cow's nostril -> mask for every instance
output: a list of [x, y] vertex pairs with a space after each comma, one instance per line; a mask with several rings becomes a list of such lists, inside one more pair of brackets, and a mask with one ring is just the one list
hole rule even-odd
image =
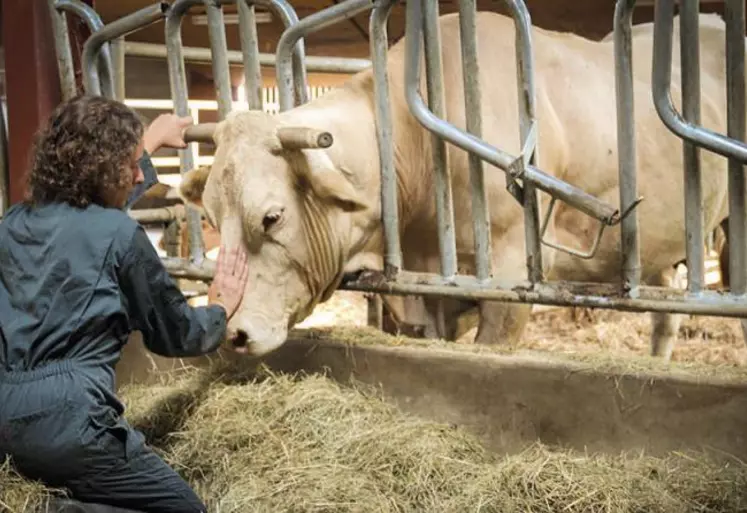
[[249, 338], [247, 333], [243, 330], [237, 330], [236, 335], [232, 338], [231, 343], [235, 348], [241, 348], [246, 346], [248, 342]]

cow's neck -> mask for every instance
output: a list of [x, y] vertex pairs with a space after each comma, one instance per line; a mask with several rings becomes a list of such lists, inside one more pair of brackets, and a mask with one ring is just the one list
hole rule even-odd
[[[383, 232], [381, 223], [379, 154], [377, 142], [375, 117], [371, 97], [364, 84], [359, 81], [354, 81], [348, 85], [332, 91], [312, 102], [288, 112], [288, 122], [304, 126], [322, 127], [333, 134], [334, 144], [325, 151], [335, 165], [369, 204], [369, 210], [357, 213], [341, 213], [332, 217], [334, 230], [343, 260], [341, 272], [351, 272], [362, 268], [371, 269], [383, 269]], [[335, 280], [339, 281], [341, 275], [335, 275]]]

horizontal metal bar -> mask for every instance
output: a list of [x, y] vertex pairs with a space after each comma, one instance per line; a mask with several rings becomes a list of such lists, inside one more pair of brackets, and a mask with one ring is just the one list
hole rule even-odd
[[[101, 95], [98, 72], [94, 64], [94, 59], [102, 45], [107, 42], [140, 29], [164, 18], [169, 10], [169, 4], [165, 2], [159, 2], [136, 11], [105, 26], [91, 35], [84, 45], [82, 58], [84, 85], [87, 94]], [[112, 97], [115, 92], [111, 91]]]
[[211, 281], [214, 275], [215, 269], [215, 262], [209, 259], [204, 258], [199, 265], [193, 263], [186, 259], [173, 257], [162, 257], [161, 260], [165, 268], [170, 275], [177, 278], [198, 280], [201, 281]]
[[[322, 29], [338, 22], [352, 17], [359, 13], [372, 8], [374, 4], [374, 0], [347, 0], [343, 2], [311, 14], [284, 31], [277, 45], [276, 56], [277, 81], [279, 92], [280, 111], [284, 111], [293, 108], [294, 100], [290, 93], [293, 89], [293, 71], [291, 67], [291, 53], [294, 46], [299, 39], [308, 34]], [[305, 92], [295, 91], [299, 98], [299, 103], [305, 103], [307, 97]]]
[[[439, 118], [428, 109], [419, 93], [420, 75], [420, 49], [421, 41], [420, 34], [422, 17], [420, 1], [407, 3], [407, 27], [405, 69], [405, 93], [408, 106], [414, 117], [427, 129], [441, 136], [446, 140], [468, 152], [476, 154], [481, 158], [497, 167], [507, 171], [515, 159], [503, 151]], [[533, 166], [527, 165], [523, 174], [517, 177], [532, 183], [538, 188], [559, 199], [588, 215], [607, 224], [619, 223], [619, 210], [576, 187], [545, 173]]]
[[652, 92], [657, 113], [664, 124], [675, 134], [684, 139], [723, 156], [737, 159], [743, 163], [747, 163], [747, 145], [743, 142], [723, 135], [685, 120], [681, 114], [675, 109], [671, 94], [671, 76], [674, 5], [672, 0], [657, 0], [655, 5], [654, 22], [654, 44]]
[[181, 220], [185, 219], [185, 209], [183, 205], [176, 205], [172, 206], [149, 209], [130, 210], [128, 213], [131, 218], [142, 224], [156, 224], [167, 223], [176, 220]]
[[344, 281], [339, 289], [397, 295], [419, 295], [452, 298], [564, 306], [575, 306], [635, 312], [650, 312], [659, 311], [698, 315], [741, 318], [747, 316], [747, 301], [741, 297], [714, 291], [703, 291], [694, 296], [680, 289], [646, 286], [639, 286], [638, 297], [632, 298], [622, 295], [619, 284], [613, 283], [548, 282], [533, 284], [525, 280], [518, 282], [500, 282], [494, 279], [479, 282], [474, 276], [459, 275], [449, 281], [438, 275], [400, 271], [396, 281], [388, 281], [382, 272], [367, 272], [355, 280]]
[[[354, 74], [371, 67], [372, 63], [367, 59], [314, 56], [306, 56], [305, 61], [307, 71], [346, 74]], [[125, 46], [126, 55], [135, 57], [158, 58], [166, 58], [167, 52], [165, 45], [149, 43], [126, 41]], [[210, 48], [192, 47], [182, 47], [185, 61], [210, 63], [211, 59]], [[276, 67], [276, 54], [259, 53], [260, 65], [267, 67]], [[242, 52], [234, 50], [229, 50], [226, 55], [230, 64], [243, 65]]]

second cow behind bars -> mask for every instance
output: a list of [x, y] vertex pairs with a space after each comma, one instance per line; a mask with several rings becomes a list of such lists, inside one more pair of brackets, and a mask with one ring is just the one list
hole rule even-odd
[[[208, 219], [221, 232], [221, 252], [243, 252], [250, 268], [242, 301], [229, 323], [229, 334], [251, 354], [262, 355], [284, 344], [288, 331], [330, 295], [345, 274], [364, 269], [383, 269], [384, 242], [381, 222], [379, 153], [376, 141], [373, 71], [360, 72], [345, 86], [307, 104], [276, 115], [255, 111], [231, 113], [213, 135], [217, 147], [212, 168], [195, 169], [185, 176], [181, 190], [184, 199], [203, 208]], [[533, 33], [539, 145], [538, 168], [615, 206], [619, 203], [614, 54], [612, 41], [593, 42], [574, 35], [549, 32], [535, 27]], [[639, 194], [647, 199], [639, 206], [642, 282], [651, 285], [670, 285], [676, 263], [685, 259], [682, 144], [659, 120], [651, 96], [652, 28], [644, 25], [636, 29], [633, 45], [636, 132]], [[404, 99], [405, 40], [390, 48], [388, 62], [401, 241], [405, 269], [440, 273], [431, 135], [413, 118]], [[480, 12], [476, 21], [484, 140], [514, 156], [520, 153], [513, 19], [494, 13]], [[526, 277], [524, 220], [522, 208], [507, 191], [504, 171], [485, 164], [492, 241], [492, 271], [495, 278], [511, 282]], [[702, 14], [700, 36], [703, 47], [702, 82], [702, 125], [725, 134], [725, 25], [718, 16]], [[543, 247], [544, 274], [548, 279], [596, 282], [617, 282], [620, 270], [620, 226], [607, 230], [595, 258], [584, 260]], [[452, 176], [457, 251], [462, 272], [475, 273], [469, 168], [466, 152], [448, 144], [448, 160]], [[458, 15], [440, 17], [446, 120], [465, 130], [464, 98]], [[532, 305], [481, 302], [477, 343], [512, 343], [522, 335]], [[727, 215], [726, 159], [703, 151], [703, 212], [705, 233], [713, 230]], [[559, 205], [546, 236], [568, 247], [590, 248], [597, 222], [571, 207]], [[669, 358], [677, 332], [680, 315], [654, 314], [652, 353]], [[298, 141], [310, 128], [331, 135], [334, 142], [327, 148], [301, 148]], [[674, 84], [679, 76], [679, 57], [673, 59]], [[541, 194], [541, 212], [547, 212], [549, 196]], [[231, 262], [224, 262], [218, 273], [231, 273]], [[674, 103], [679, 106], [679, 88], [673, 84]], [[401, 304], [389, 297], [389, 305], [396, 313]], [[421, 95], [425, 98], [425, 78], [421, 75]]]

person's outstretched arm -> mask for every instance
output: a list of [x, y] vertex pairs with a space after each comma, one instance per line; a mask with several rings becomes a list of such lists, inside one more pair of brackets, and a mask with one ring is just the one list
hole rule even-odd
[[193, 307], [188, 304], [186, 299], [164, 267], [158, 255], [142, 227], [137, 226], [119, 270], [120, 285], [127, 303], [126, 308], [130, 315], [133, 328], [142, 332], [144, 343], [149, 350], [160, 355], [170, 357], [186, 357], [204, 355], [217, 349], [225, 338], [226, 324], [226, 311], [222, 306], [215, 304], [202, 307]]

